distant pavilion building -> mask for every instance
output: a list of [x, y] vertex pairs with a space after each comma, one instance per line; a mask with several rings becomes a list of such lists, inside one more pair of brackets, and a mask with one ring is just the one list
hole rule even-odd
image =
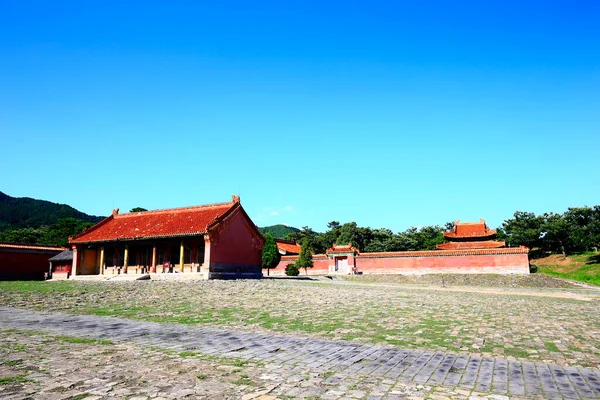
[[238, 196], [232, 196], [232, 202], [180, 208], [120, 214], [118, 208], [107, 218], [70, 239], [73, 252], [72, 276], [83, 275], [106, 275], [160, 273], [191, 273], [198, 274], [207, 279], [232, 278], [262, 278], [261, 257], [265, 239], [242, 207]]
[[485, 249], [502, 248], [506, 246], [504, 241], [500, 241], [496, 240], [497, 231], [488, 227], [483, 219], [478, 222], [461, 222], [458, 220], [454, 222], [453, 230], [443, 233], [444, 237], [449, 241], [441, 244], [437, 244], [436, 248], [440, 250], [481, 249]]

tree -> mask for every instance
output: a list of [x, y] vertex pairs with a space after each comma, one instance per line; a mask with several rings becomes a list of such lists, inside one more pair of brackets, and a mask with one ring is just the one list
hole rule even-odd
[[302, 247], [307, 246], [313, 251], [317, 253], [324, 253], [326, 249], [318, 239], [320, 234], [308, 226], [304, 226], [299, 232], [294, 232], [287, 235], [286, 238], [288, 240], [293, 240], [298, 243], [302, 243]]
[[278, 250], [277, 245], [273, 236], [268, 233], [264, 235], [266, 240], [262, 252], [262, 268], [267, 269], [267, 276], [269, 276], [269, 272], [271, 268], [276, 268], [280, 260], [281, 256]]
[[532, 213], [516, 211], [513, 219], [505, 220], [502, 226], [503, 231], [506, 233], [506, 241], [511, 246], [515, 246], [524, 245], [530, 249], [539, 248], [541, 247], [541, 238], [542, 226], [544, 222], [543, 218]]
[[58, 220], [56, 224], [48, 226], [46, 231], [41, 240], [41, 244], [67, 246], [69, 237], [79, 233], [94, 224], [73, 218], [68, 218], [62, 218]]
[[313, 267], [313, 263], [312, 252], [309, 246], [304, 243], [303, 243], [301, 247], [301, 251], [298, 259], [296, 262], [296, 267], [299, 269], [304, 267], [305, 271], [305, 272], [307, 276], [307, 269]]
[[358, 227], [356, 222], [349, 222], [351, 223], [346, 223], [339, 227], [339, 235], [336, 242], [338, 244], [350, 244], [360, 250], [366, 248], [373, 239], [374, 237], [371, 228], [367, 227]]
[[560, 249], [565, 259], [566, 257], [567, 249], [569, 246], [570, 234], [573, 230], [567, 219], [563, 215], [552, 213], [547, 213], [543, 216], [545, 221], [541, 228], [542, 232], [543, 245], [546, 250], [553, 251]]
[[437, 225], [435, 226], [427, 226], [420, 228], [416, 235], [417, 235], [418, 245], [418, 250], [436, 250], [436, 244], [444, 243], [443, 228]]
[[135, 212], [141, 212], [148, 211], [147, 209], [140, 207], [135, 207], [133, 208], [128, 212], [134, 213]]
[[299, 274], [299, 270], [297, 266], [293, 263], [289, 263], [291, 264], [286, 265], [285, 272], [287, 276], [298, 276]]

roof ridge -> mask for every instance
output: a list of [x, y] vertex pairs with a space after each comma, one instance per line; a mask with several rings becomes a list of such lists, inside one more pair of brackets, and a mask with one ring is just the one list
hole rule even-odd
[[46, 249], [57, 250], [68, 250], [68, 247], [62, 246], [57, 245], [57, 246], [38, 244], [18, 243], [4, 242], [0, 242], [0, 247], [7, 248], [5, 247], [22, 248], [28, 248], [46, 250]]
[[225, 206], [230, 206], [236, 203], [231, 201], [229, 202], [224, 202], [211, 204], [191, 206], [170, 208], [137, 212], [132, 212], [121, 214], [115, 214], [115, 218], [127, 217], [143, 215], [149, 215], [166, 213], [181, 212], [200, 209], [213, 208]]

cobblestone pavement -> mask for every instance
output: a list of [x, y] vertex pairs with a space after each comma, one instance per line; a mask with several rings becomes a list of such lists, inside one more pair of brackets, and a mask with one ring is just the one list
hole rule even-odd
[[[568, 366], [600, 368], [600, 290], [576, 288], [521, 287], [523, 277], [507, 277], [485, 276], [482, 283], [510, 285], [506, 287], [470, 287], [451, 285], [449, 280], [445, 286], [434, 284], [415, 285], [334, 281], [265, 280], [215, 281], [49, 282], [0, 282], [0, 305], [38, 310], [58, 310], [75, 314], [111, 315], [156, 322], [172, 322], [262, 333], [274, 332], [364, 344], [392, 345], [398, 347], [441, 352], [462, 353], [483, 357], [499, 357], [523, 362], [550, 363]], [[526, 276], [534, 284], [565, 283], [546, 277], [540, 283], [539, 275]]]
[[[272, 385], [263, 385], [256, 391], [232, 389], [230, 383], [220, 391], [206, 392], [206, 388], [194, 383], [194, 390], [182, 383], [175, 391], [144, 393], [142, 398], [165, 396], [173, 398], [188, 396], [212, 398], [218, 395], [224, 398], [288, 398], [292, 397], [330, 399], [353, 398], [384, 399], [411, 398], [445, 399], [449, 398], [492, 399], [531, 397], [549, 399], [600, 399], [600, 370], [543, 363], [536, 363], [423, 350], [405, 349], [395, 347], [331, 341], [313, 338], [257, 333], [173, 324], [162, 324], [135, 321], [111, 317], [83, 316], [0, 307], [0, 325], [4, 329], [33, 330], [53, 335], [66, 335], [112, 341], [119, 344], [147, 349], [157, 348], [166, 351], [188, 354], [195, 352], [205, 357], [231, 358], [251, 363], [261, 370], [274, 372]], [[123, 393], [83, 392], [97, 397], [121, 395], [125, 397], [139, 394], [135, 389], [125, 388]], [[28, 398], [30, 393], [8, 392], [6, 398]], [[106, 389], [106, 382], [98, 375], [96, 384]], [[160, 357], [155, 355], [155, 366], [161, 366]], [[141, 370], [148, 365], [140, 365]]]

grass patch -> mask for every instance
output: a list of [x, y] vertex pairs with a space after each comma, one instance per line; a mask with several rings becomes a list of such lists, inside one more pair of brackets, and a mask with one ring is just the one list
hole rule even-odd
[[546, 264], [544, 260], [534, 261], [538, 267], [538, 271], [545, 274], [562, 278], [583, 282], [594, 285], [600, 286], [600, 255], [592, 252], [587, 252], [568, 256], [566, 260], [560, 264], [556, 264], [550, 263]]
[[529, 353], [525, 350], [518, 349], [514, 348], [505, 348], [504, 351], [504, 355], [507, 356], [511, 356], [517, 358], [525, 359], [529, 358]]
[[556, 345], [555, 343], [551, 342], [544, 342], [544, 344], [547, 350], [553, 352], [558, 352], [560, 351]]
[[7, 385], [13, 383], [23, 383], [28, 382], [30, 381], [24, 377], [26, 376], [22, 375], [18, 375], [20, 376], [10, 377], [0, 377], [0, 386], [3, 385]]
[[0, 291], [9, 291], [17, 293], [66, 293], [78, 291], [83, 292], [97, 292], [102, 289], [96, 285], [88, 285], [82, 282], [66, 281], [0, 281]]
[[203, 380], [207, 378], [207, 375], [201, 374], [200, 374], [196, 376], [198, 378], [196, 379]]
[[20, 360], [5, 360], [0, 363], [1, 364], [8, 366], [16, 366], [22, 363], [24, 361], [19, 359]]
[[235, 360], [232, 360], [232, 364], [231, 365], [239, 367], [247, 365], [249, 362], [249, 361], [237, 359], [233, 359]]
[[233, 384], [239, 385], [256, 386], [258, 385], [246, 376], [245, 377], [241, 377], [241, 378], [233, 382]]
[[75, 396], [70, 398], [70, 400], [82, 400], [87, 398], [91, 395], [87, 394], [79, 394]]
[[104, 339], [97, 339], [81, 337], [71, 336], [64, 336], [56, 336], [55, 339], [66, 343], [80, 344], [103, 345], [109, 345], [113, 344], [112, 341]]
[[332, 371], [328, 371], [322, 374], [322, 376], [323, 380], [327, 380], [328, 379], [334, 375], [334, 372]]

